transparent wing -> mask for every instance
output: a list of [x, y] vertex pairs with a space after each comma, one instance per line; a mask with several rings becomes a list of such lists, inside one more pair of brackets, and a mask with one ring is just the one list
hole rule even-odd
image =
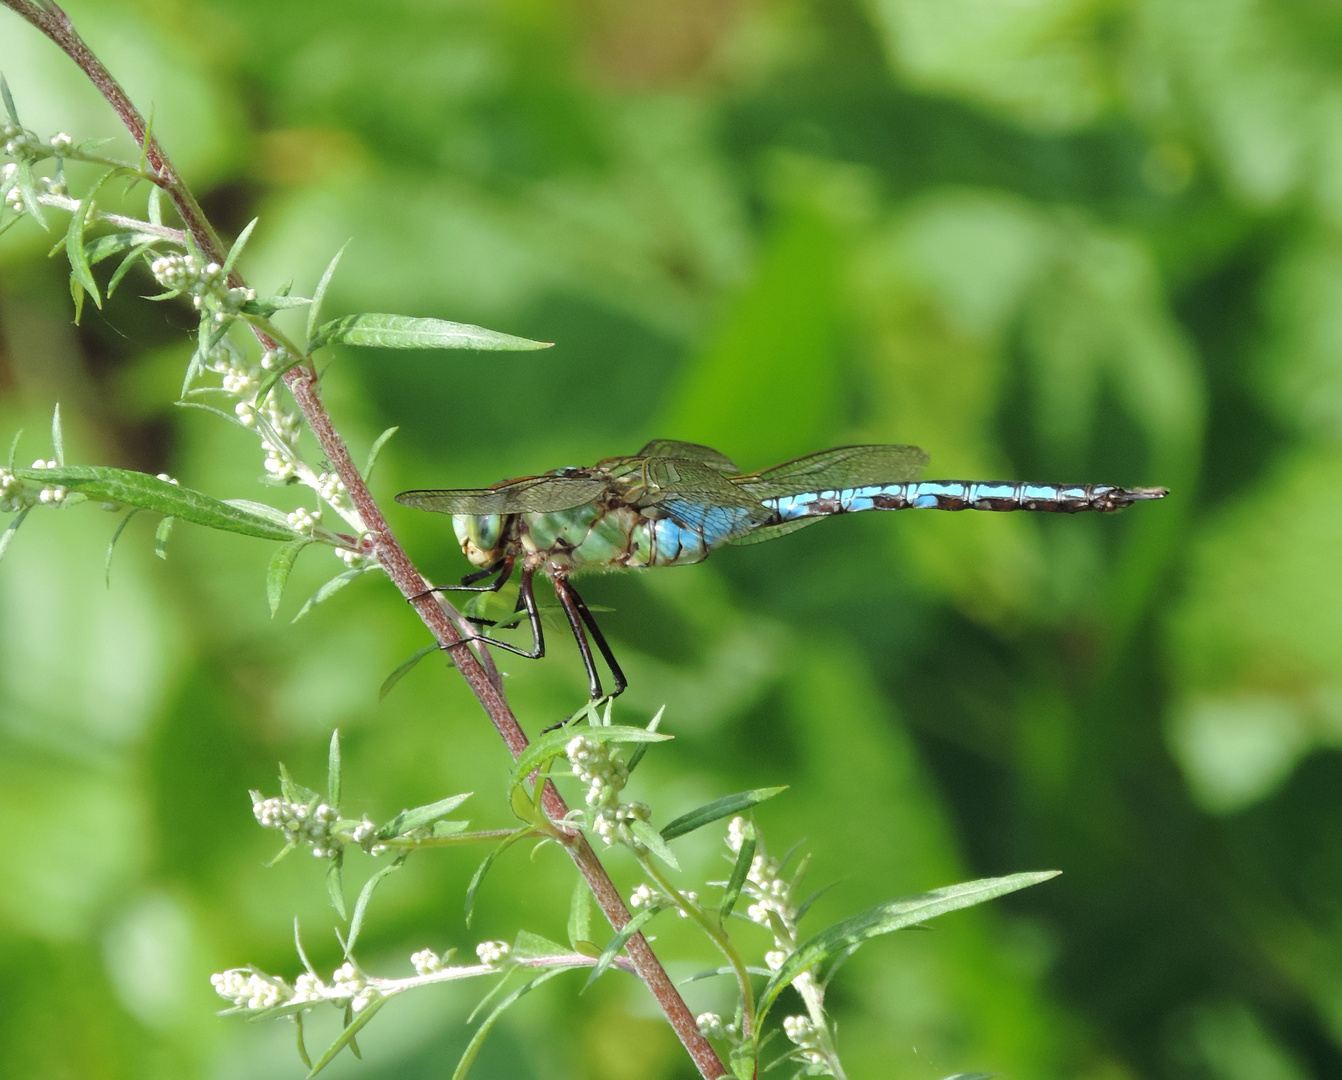
[[918, 447], [898, 445], [867, 445], [836, 448], [791, 461], [757, 473], [733, 478], [732, 482], [757, 499], [770, 498], [810, 491], [822, 491], [908, 481], [916, 478], [928, 461], [928, 455]]
[[404, 505], [441, 513], [479, 516], [533, 512], [544, 513], [571, 509], [597, 500], [607, 491], [608, 485], [602, 480], [571, 477], [538, 476], [519, 479], [484, 489], [411, 490], [397, 494], [396, 501]]
[[650, 442], [640, 449], [635, 456], [640, 458], [665, 457], [695, 460], [703, 462], [718, 472], [729, 476], [739, 473], [738, 466], [729, 458], [714, 449], [700, 444], [666, 439], [657, 439]]

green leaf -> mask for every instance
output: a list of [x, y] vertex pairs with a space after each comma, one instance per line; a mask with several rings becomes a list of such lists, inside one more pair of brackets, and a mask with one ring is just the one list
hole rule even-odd
[[477, 1056], [485, 1038], [492, 1027], [502, 1013], [524, 995], [547, 980], [563, 973], [567, 969], [559, 968], [547, 971], [521, 986], [506, 997], [499, 1004], [479, 1026], [464, 1051], [452, 1075], [451, 1080], [462, 1080]]
[[963, 883], [879, 904], [858, 915], [830, 927], [801, 945], [787, 957], [766, 986], [761, 995], [758, 1015], [761, 1019], [784, 988], [801, 973], [874, 937], [924, 922], [941, 914], [975, 905], [1056, 877], [1059, 871], [1024, 873]]
[[148, 234], [129, 231], [108, 234], [99, 236], [86, 246], [86, 254], [90, 265], [94, 265], [122, 251], [133, 248], [146, 242], [152, 243], [157, 242], [157, 238]]
[[25, 210], [34, 218], [43, 229], [48, 228], [44, 213], [38, 198], [34, 179], [30, 163], [26, 159], [18, 162], [18, 167], [16, 171], [16, 183], [19, 189]]
[[312, 1067], [308, 1075], [309, 1080], [325, 1068], [346, 1045], [352, 1044], [356, 1035], [371, 1019], [390, 998], [386, 996], [380, 996], [372, 999], [347, 1025], [337, 1038]]
[[743, 1044], [733, 1047], [729, 1059], [729, 1065], [734, 1076], [739, 1080], [754, 1080], [757, 1074], [757, 1056], [753, 1046]]
[[308, 362], [307, 356], [289, 356], [288, 362], [268, 372], [266, 376], [260, 383], [253, 399], [257, 405], [261, 404], [286, 373]]
[[311, 1070], [313, 1065], [305, 1044], [303, 1025], [303, 1015], [301, 1011], [294, 1014], [297, 1046], [297, 1050], [303, 1065]]
[[336, 853], [329, 859], [326, 876], [326, 881], [328, 896], [333, 907], [342, 919], [348, 918], [343, 893], [343, 851], [337, 849]]
[[253, 300], [244, 302], [239, 310], [245, 314], [268, 317], [278, 310], [296, 308], [312, 303], [309, 298], [284, 294], [267, 296], [259, 296]]
[[16, 126], [21, 126], [10, 88], [4, 76], [0, 74], [0, 100], [3, 100], [3, 104], [10, 122]]
[[228, 253], [222, 267], [222, 274], [225, 282], [234, 268], [250, 236], [258, 222], [260, 218], [253, 218], [238, 236]]
[[314, 293], [306, 327], [307, 349], [310, 354], [318, 347], [314, 341], [318, 321], [326, 292], [341, 259], [350, 242], [346, 241], [331, 260], [324, 272]]
[[136, 262], [159, 241], [149, 240], [138, 245], [126, 255], [110, 278], [107, 287], [107, 296], [111, 297], [122, 280]]
[[521, 351], [552, 347], [552, 343], [539, 342], [471, 325], [430, 318], [416, 318], [389, 314], [363, 313], [332, 320], [322, 325], [310, 342], [310, 351], [332, 343], [390, 348], [456, 349]]
[[517, 933], [509, 953], [510, 958], [516, 960], [534, 960], [566, 955], [569, 951], [562, 945], [535, 933], [522, 930]]
[[267, 596], [272, 619], [277, 611], [285, 587], [298, 553], [314, 541], [307, 537], [302, 537], [277, 547], [270, 560], [267, 573]]
[[350, 922], [348, 937], [344, 949], [345, 958], [350, 959], [357, 939], [361, 931], [368, 904], [375, 889], [386, 876], [402, 868], [409, 852], [402, 852], [388, 865], [379, 870], [366, 881], [357, 899], [353, 915]]
[[[94, 195], [90, 194], [78, 204], [71, 216], [65, 236], [65, 246], [71, 269], [72, 281], [76, 283], [92, 297], [96, 306], [101, 308], [101, 296], [91, 272], [84, 243], [84, 232], [87, 225], [87, 215], [93, 200]], [[94, 190], [101, 185], [95, 183]]]
[[662, 838], [669, 841], [686, 834], [714, 821], [737, 814], [741, 811], [770, 799], [786, 790], [786, 786], [754, 789], [722, 797], [676, 818], [661, 830]]
[[0, 558], [2, 558], [15, 535], [32, 508], [30, 505], [22, 509], [12, 518], [0, 535]]
[[[162, 212], [162, 202], [164, 195], [163, 189], [156, 185], [150, 187], [147, 203], [147, 215], [151, 223], [159, 226], [163, 225]], [[149, 129], [147, 124], [146, 129], [146, 145], [149, 138]]]
[[279, 777], [282, 796], [286, 801], [314, 806], [320, 803], [321, 799], [319, 793], [299, 783], [292, 778], [284, 764], [280, 762], [279, 769]]
[[155, 532], [155, 553], [160, 559], [167, 560], [166, 546], [176, 519], [172, 517], [164, 517], [159, 522]]
[[489, 853], [474, 873], [466, 891], [465, 904], [465, 920], [469, 927], [473, 914], [473, 907], [476, 894], [485, 876], [497, 857], [513, 844], [529, 833], [528, 829], [520, 829], [501, 842], [495, 850]]
[[11, 473], [15, 472], [15, 463], [18, 447], [23, 433], [23, 429], [19, 429], [12, 438], [8, 453], [7, 464], [7, 468]]
[[[650, 744], [644, 743], [636, 746], [630, 755], [625, 767], [627, 774], [632, 774], [639, 764], [649, 748]], [[657, 731], [665, 709], [664, 704], [652, 718], [646, 726], [647, 731]]]
[[534, 741], [515, 763], [513, 771], [514, 784], [519, 783], [543, 764], [563, 754], [568, 743], [579, 734], [596, 743], [621, 743], [660, 742], [670, 740], [673, 736], [639, 727], [613, 725], [605, 727], [560, 728], [542, 735]]
[[723, 897], [719, 907], [719, 921], [724, 923], [730, 915], [738, 899], [752, 864], [757, 845], [755, 826], [747, 820], [743, 832], [743, 840], [730, 876], [724, 890]]
[[133, 517], [141, 511], [137, 508], [132, 508], [120, 521], [109, 543], [105, 561], [105, 575], [106, 585], [110, 590], [110, 571], [115, 547], [126, 526]]
[[591, 917], [592, 899], [590, 890], [585, 879], [580, 876], [576, 880], [566, 927], [569, 941], [575, 951], [583, 951], [579, 943], [591, 943]]
[[368, 571], [367, 566], [346, 571], [329, 580], [310, 597], [291, 621], [295, 623], [305, 616], [312, 608], [328, 599], [355, 579]]
[[473, 794], [469, 792], [452, 796], [433, 803], [402, 811], [379, 828], [376, 835], [378, 839], [385, 840], [405, 835], [417, 829], [426, 828], [445, 818]]
[[375, 440], [370, 449], [365, 467], [362, 475], [366, 483], [370, 477], [380, 451], [386, 443], [400, 428], [394, 426], [387, 429]]
[[648, 849], [650, 853], [668, 866], [675, 870], [679, 870], [680, 866], [674, 854], [662, 836], [648, 822], [638, 819], [633, 819], [629, 824], [629, 828], [634, 837]]
[[84, 494], [93, 499], [136, 507], [211, 528], [267, 539], [292, 540], [296, 535], [292, 529], [283, 528], [261, 516], [202, 493], [167, 482], [145, 473], [102, 466], [65, 466], [52, 469], [17, 469], [14, 473], [24, 480], [46, 485], [56, 484]]
[[606, 945], [592, 969], [580, 993], [586, 991], [610, 966], [632, 936], [640, 931], [642, 927], [658, 913], [660, 909], [649, 907], [637, 912]]
[[333, 730], [328, 749], [328, 768], [327, 801], [330, 806], [338, 808], [341, 801], [341, 755], [338, 728]]
[[378, 697], [380, 702], [386, 697], [398, 682], [426, 656], [439, 651], [440, 647], [436, 642], [418, 650], [410, 657], [391, 672], [380, 687]]
[[54, 406], [51, 429], [53, 449], [53, 456], [58, 466], [64, 466], [64, 453], [63, 434], [61, 422], [59, 402]]

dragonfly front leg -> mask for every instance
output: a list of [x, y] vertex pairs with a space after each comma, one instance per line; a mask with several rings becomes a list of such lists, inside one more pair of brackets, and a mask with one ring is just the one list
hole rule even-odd
[[[481, 642], [529, 659], [542, 658], [545, 654], [543, 631], [538, 606], [534, 595], [533, 580], [533, 571], [529, 568], [523, 568], [519, 590], [519, 605], [525, 610], [533, 635], [533, 646], [529, 651], [485, 635], [473, 635], [465, 637], [459, 642], [443, 647], [448, 649], [461, 646], [473, 641]], [[508, 558], [503, 577], [505, 580], [512, 567], [512, 560]]]
[[565, 578], [555, 577], [553, 582], [556, 593], [561, 602], [580, 650], [589, 679], [589, 691], [593, 701], [603, 697], [602, 685], [596, 670], [587, 635], [589, 631], [612, 674], [615, 685], [610, 697], [619, 696], [626, 688], [628, 683], [597, 623], [581, 597]]

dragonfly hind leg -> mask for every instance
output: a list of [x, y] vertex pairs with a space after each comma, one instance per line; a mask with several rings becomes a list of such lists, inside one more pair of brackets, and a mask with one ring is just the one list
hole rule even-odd
[[615, 684], [610, 697], [618, 696], [627, 688], [627, 681], [595, 619], [578, 593], [565, 578], [555, 576], [552, 580], [557, 595], [564, 609], [580, 651], [589, 680], [589, 691], [592, 699], [597, 700], [605, 696], [587, 637], [589, 633], [610, 670]]

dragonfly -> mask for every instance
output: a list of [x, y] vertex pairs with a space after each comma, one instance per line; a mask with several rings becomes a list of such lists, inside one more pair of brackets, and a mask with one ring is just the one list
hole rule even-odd
[[475, 572], [434, 591], [498, 592], [518, 569], [519, 591], [511, 627], [527, 617], [533, 641], [528, 650], [482, 633], [456, 642], [480, 641], [531, 659], [545, 655], [545, 642], [533, 583], [537, 573], [550, 580], [581, 653], [593, 700], [604, 696], [591, 645], [595, 643], [614, 680], [613, 698], [629, 685], [597, 622], [569, 579], [580, 573], [694, 564], [721, 546], [753, 544], [783, 536], [831, 516], [868, 511], [914, 509], [1109, 513], [1136, 502], [1165, 498], [1167, 488], [917, 479], [930, 458], [924, 450], [908, 445], [856, 445], [825, 450], [757, 472], [743, 474], [731, 459], [706, 445], [657, 438], [631, 456], [607, 458], [590, 467], [564, 467], [543, 474], [502, 481], [488, 488], [413, 490], [395, 496], [400, 504], [452, 516], [455, 535]]

